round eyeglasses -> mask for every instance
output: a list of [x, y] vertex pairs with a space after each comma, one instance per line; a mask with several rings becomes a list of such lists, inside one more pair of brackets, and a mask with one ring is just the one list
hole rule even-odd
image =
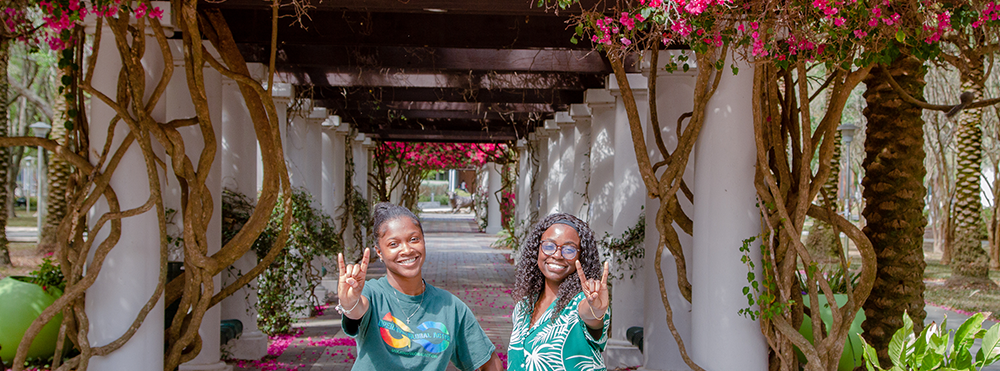
[[578, 248], [571, 244], [566, 244], [559, 247], [554, 242], [545, 241], [540, 244], [540, 248], [543, 253], [547, 255], [551, 255], [555, 254], [557, 250], [561, 250], [561, 254], [564, 259], [569, 260], [576, 258], [578, 254]]

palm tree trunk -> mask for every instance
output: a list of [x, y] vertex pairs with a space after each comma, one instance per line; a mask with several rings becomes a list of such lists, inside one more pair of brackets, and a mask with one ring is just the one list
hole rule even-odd
[[[67, 189], [72, 171], [71, 165], [59, 156], [49, 155], [47, 178], [48, 188], [48, 197], [46, 207], [46, 214], [44, 224], [39, 236], [38, 251], [53, 252], [56, 248], [58, 226], [67, 213]], [[54, 118], [49, 138], [62, 145], [66, 145], [68, 132], [64, 123], [57, 118], [65, 117], [66, 103], [61, 97], [54, 103]]]
[[[922, 247], [926, 219], [923, 214], [926, 189], [922, 183], [926, 173], [922, 113], [921, 108], [905, 103], [888, 83], [882, 71], [874, 71], [864, 80], [868, 88], [864, 94], [867, 104], [864, 113], [867, 120], [865, 147], [866, 157], [863, 162], [865, 172], [863, 196], [866, 202], [863, 215], [868, 222], [863, 231], [873, 244], [877, 258], [876, 281], [869, 297], [863, 306], [867, 318], [862, 325], [865, 340], [875, 348], [884, 367], [890, 365], [887, 350], [893, 332], [902, 327], [902, 314], [907, 311], [913, 320], [916, 334], [922, 330], [925, 317], [923, 293], [925, 287], [922, 279], [925, 265]], [[913, 96], [922, 99], [925, 82], [921, 60], [904, 53], [889, 65], [878, 67], [890, 73], [899, 84]]]
[[[947, 281], [947, 286], [997, 288], [997, 284], [988, 278], [989, 256], [982, 246], [980, 227], [982, 222], [980, 192], [980, 184], [982, 157], [982, 134], [981, 125], [983, 113], [983, 108], [966, 109], [960, 114], [957, 138], [957, 169], [955, 215], [955, 231], [954, 250], [951, 263], [952, 274]], [[984, 62], [982, 57], [973, 57], [968, 59], [968, 72], [961, 75], [963, 91], [974, 93], [976, 97], [981, 96], [983, 89]]]
[[[805, 246], [816, 261], [824, 265], [832, 265], [839, 264], [839, 254], [842, 247], [838, 233], [834, 230], [830, 224], [814, 219], [809, 231]], [[841, 152], [841, 132], [836, 130], [834, 138], [836, 143], [831, 161], [830, 173], [818, 197], [819, 204], [838, 211], [838, 192]]]
[[[9, 56], [8, 52], [9, 42], [5, 39], [0, 39], [0, 97], [5, 104], [0, 104], [0, 136], [8, 136], [8, 107], [6, 103], [8, 95], [9, 86], [7, 72]], [[11, 260], [9, 254], [9, 243], [6, 236], [7, 216], [7, 212], [0, 212], [0, 266], [11, 266]], [[0, 180], [4, 180], [8, 179], [10, 150], [6, 147], [0, 148]], [[7, 187], [3, 185], [0, 189], [0, 205], [7, 206], [9, 196]]]

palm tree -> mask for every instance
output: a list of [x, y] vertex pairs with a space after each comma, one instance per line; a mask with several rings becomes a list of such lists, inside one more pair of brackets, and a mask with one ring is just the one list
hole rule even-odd
[[[978, 287], [990, 289], [996, 289], [998, 285], [988, 278], [989, 264], [989, 256], [982, 247], [980, 227], [982, 222], [980, 194], [980, 179], [982, 159], [982, 132], [981, 125], [983, 113], [983, 108], [966, 109], [960, 114], [957, 137], [957, 163], [956, 198], [954, 214], [955, 224], [954, 251], [951, 262], [952, 274], [946, 283], [950, 286]], [[984, 80], [984, 57], [977, 53], [964, 59], [961, 70], [962, 90], [975, 96], [981, 96]]]
[[[815, 219], [810, 227], [805, 246], [816, 261], [826, 264], [839, 264], [839, 254], [842, 247], [838, 233], [830, 224]], [[834, 137], [834, 142], [838, 144], [834, 146], [834, 151], [831, 161], [830, 173], [818, 197], [820, 205], [837, 211], [837, 202], [841, 148], [840, 144], [842, 134], [837, 130]]]
[[887, 72], [904, 89], [918, 99], [922, 99], [924, 86], [922, 61], [906, 52], [887, 66], [879, 66], [865, 79], [867, 108], [863, 112], [867, 120], [865, 147], [866, 156], [862, 165], [865, 170], [863, 195], [866, 205], [862, 213], [868, 222], [863, 231], [873, 244], [877, 257], [877, 271], [875, 284], [868, 299], [863, 306], [867, 318], [862, 325], [865, 340], [879, 351], [879, 359], [885, 367], [890, 364], [887, 351], [892, 334], [902, 326], [902, 316], [905, 310], [913, 319], [915, 332], [922, 331], [925, 316], [923, 295], [925, 286], [922, 280], [925, 265], [922, 247], [926, 219], [923, 214], [926, 189], [923, 184], [925, 155], [922, 110], [903, 101], [899, 93], [891, 87], [886, 77]]
[[[0, 37], [0, 100], [5, 104], [0, 104], [0, 136], [8, 136], [8, 109], [6, 103], [9, 89], [7, 71], [9, 56], [8, 51], [9, 39]], [[11, 260], [9, 254], [9, 243], [6, 237], [5, 229], [7, 225], [7, 220], [8, 214], [5, 212], [0, 212], [0, 266], [11, 266]], [[10, 150], [6, 147], [0, 147], [0, 179], [8, 179]], [[9, 196], [7, 191], [8, 187], [0, 187], [0, 205], [7, 205]]]
[[[58, 228], [67, 211], [67, 194], [73, 167], [60, 156], [49, 156], [47, 176], [48, 188], [48, 200], [46, 206], [46, 219], [39, 238], [38, 250], [47, 251], [55, 251], [56, 245]], [[65, 124], [54, 119], [49, 138], [64, 146], [67, 142], [68, 131]], [[66, 103], [62, 97], [57, 97], [54, 109], [56, 118], [64, 117]]]

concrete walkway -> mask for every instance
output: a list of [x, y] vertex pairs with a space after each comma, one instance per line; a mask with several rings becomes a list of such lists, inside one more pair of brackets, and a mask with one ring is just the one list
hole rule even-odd
[[[493, 249], [489, 246], [497, 237], [480, 233], [472, 214], [452, 214], [442, 209], [420, 215], [426, 235], [427, 259], [422, 271], [427, 282], [451, 292], [460, 298], [471, 308], [505, 360], [511, 329], [510, 315], [513, 308], [513, 301], [510, 295], [515, 268], [508, 262], [510, 251]], [[356, 355], [355, 341], [345, 335], [340, 326], [340, 315], [333, 310], [331, 305], [322, 315], [303, 320], [296, 325], [297, 335], [273, 339], [270, 350], [275, 357], [266, 361], [232, 362], [235, 370], [275, 370], [330, 371], [350, 370]], [[956, 329], [968, 316], [959, 313], [927, 305], [927, 323], [934, 321], [938, 323], [947, 315], [949, 329]], [[368, 278], [378, 278], [385, 274], [385, 266], [377, 261], [369, 266]], [[1000, 365], [995, 365], [983, 370], [1000, 371]], [[647, 344], [647, 348], [654, 348], [655, 344]], [[335, 295], [330, 302], [338, 302]], [[987, 321], [986, 325], [991, 327], [994, 323]], [[456, 370], [452, 365], [448, 370]]]
[[[510, 317], [513, 306], [510, 291], [515, 269], [508, 261], [510, 251], [493, 249], [489, 245], [497, 238], [479, 232], [471, 214], [436, 214], [428, 213], [421, 216], [426, 235], [427, 258], [423, 268], [423, 276], [427, 282], [455, 294], [471, 308], [504, 359], [512, 327]], [[271, 360], [251, 362], [231, 362], [236, 370], [270, 370], [329, 371], [350, 370], [356, 355], [355, 342], [341, 330], [340, 315], [334, 311], [331, 305], [322, 315], [301, 321], [296, 327], [299, 333], [294, 336], [283, 337], [272, 341], [271, 354], [279, 356]], [[386, 267], [380, 262], [369, 265], [368, 279], [384, 276]], [[338, 302], [335, 296], [331, 303]], [[456, 370], [451, 365], [448, 370]]]

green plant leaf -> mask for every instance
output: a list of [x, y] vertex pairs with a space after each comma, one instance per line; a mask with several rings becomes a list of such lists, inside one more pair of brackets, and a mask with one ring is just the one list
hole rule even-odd
[[878, 358], [876, 350], [867, 343], [864, 339], [862, 334], [857, 334], [862, 343], [863, 351], [863, 357], [866, 369], [869, 371], [883, 370], [877, 363]]
[[968, 350], [981, 330], [982, 323], [985, 319], [984, 313], [977, 313], [964, 322], [955, 333], [953, 341], [954, 353], [960, 353], [958, 355], [960, 358], [962, 353], [968, 354]]
[[1000, 357], [1000, 325], [994, 324], [984, 335], [980, 350], [984, 356], [981, 360], [981, 363], [977, 366], [982, 367], [991, 363], [989, 359], [994, 359]]
[[905, 364], [904, 356], [908, 353], [908, 339], [913, 336], [913, 323], [907, 312], [904, 312], [903, 320], [904, 324], [903, 327], [896, 331], [893, 335], [888, 346], [888, 355], [893, 364], [896, 365]]

